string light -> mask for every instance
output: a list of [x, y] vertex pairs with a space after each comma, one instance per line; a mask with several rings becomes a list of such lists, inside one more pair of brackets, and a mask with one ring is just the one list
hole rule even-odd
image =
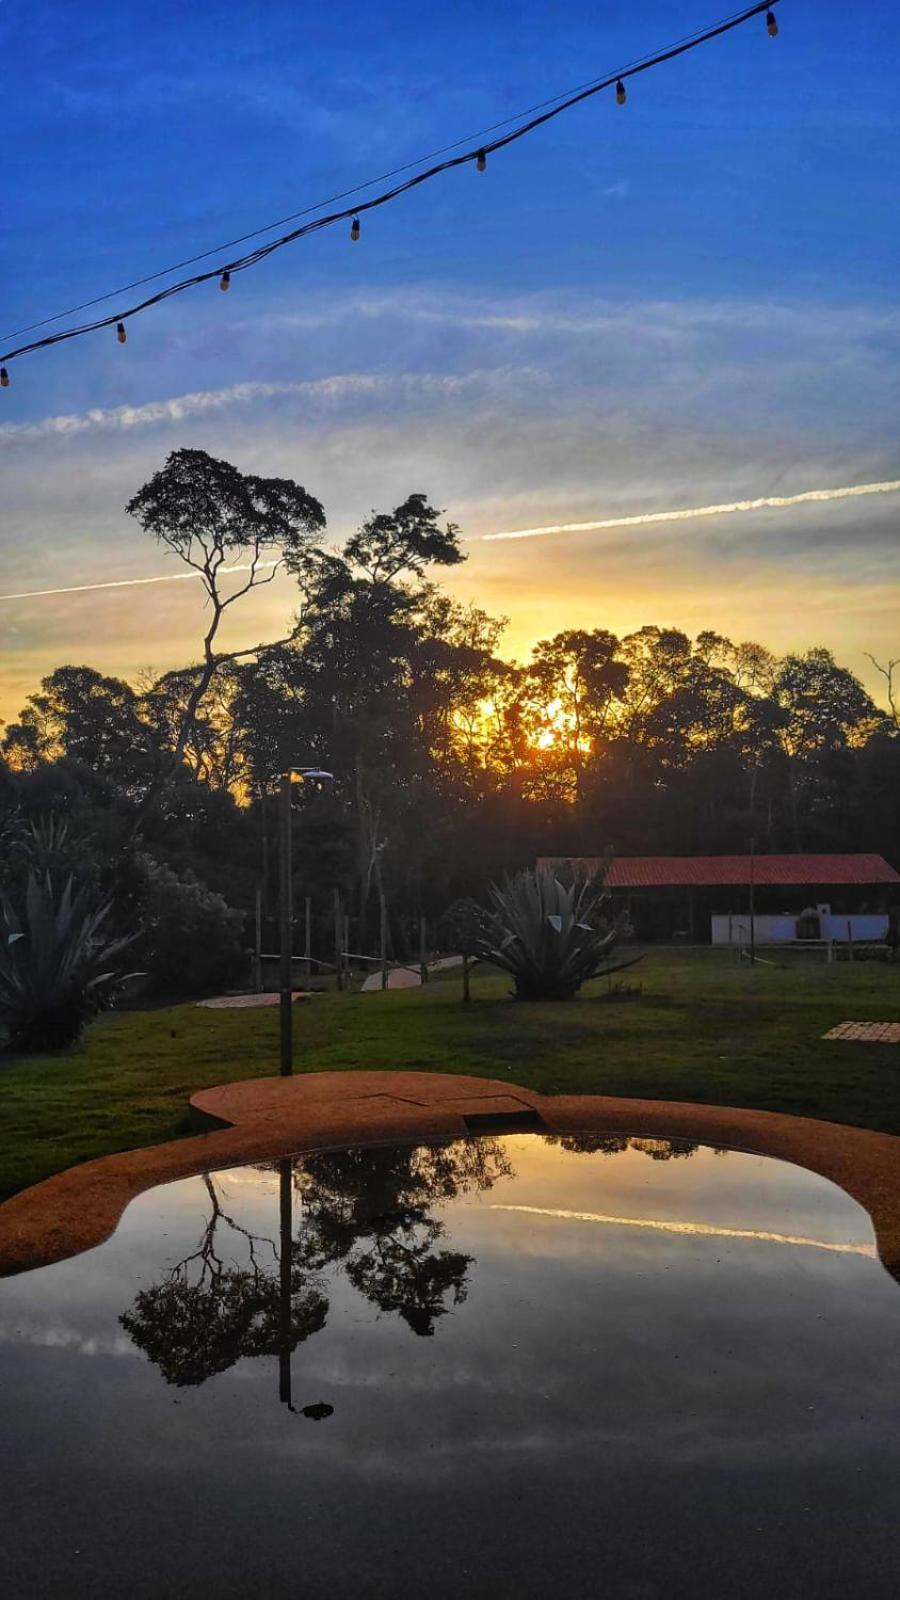
[[4, 366], [0, 368], [0, 387], [6, 388], [10, 386], [10, 380], [7, 368]]
[[[477, 170], [485, 171], [488, 154], [508, 147], [577, 105], [614, 86], [618, 104], [626, 104], [625, 80], [675, 59], [731, 31], [752, 18], [764, 14], [769, 35], [777, 37], [778, 29], [772, 6], [781, 0], [764, 0], [680, 40], [656, 54], [638, 59], [614, 74], [585, 84], [564, 97], [556, 96], [531, 109], [538, 114], [519, 113], [527, 118], [489, 143], [465, 150], [418, 172], [360, 204], [316, 217], [278, 237], [260, 244], [235, 261], [233, 268], [212, 268], [172, 283], [126, 309], [125, 316], [131, 317], [193, 287], [218, 278], [221, 291], [229, 289], [231, 272], [255, 265], [287, 245], [344, 219], [351, 218], [350, 239], [357, 242], [361, 235], [360, 213], [382, 206], [438, 176], [474, 160]], [[69, 327], [0, 353], [0, 363], [114, 325], [119, 343], [126, 343], [125, 323], [114, 314]], [[73, 310], [31, 325], [36, 328], [112, 297], [107, 294]], [[134, 288], [178, 269], [174, 267], [128, 286]], [[243, 237], [258, 237], [279, 223]], [[412, 162], [394, 172], [408, 171], [421, 163]], [[510, 118], [493, 126], [509, 128]], [[8, 374], [0, 386], [9, 387]], [[458, 149], [460, 143], [443, 148]]]

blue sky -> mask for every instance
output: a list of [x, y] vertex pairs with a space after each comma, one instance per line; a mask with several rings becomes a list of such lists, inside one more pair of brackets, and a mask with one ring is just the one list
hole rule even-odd
[[[898, 120], [893, 66], [900, 44], [900, 12], [875, 0], [782, 0], [774, 43], [761, 19], [630, 84], [627, 108], [604, 95], [490, 161], [484, 176], [467, 167], [364, 219], [360, 244], [330, 229], [236, 280], [227, 298], [210, 285], [133, 322], [124, 351], [109, 331], [13, 364], [0, 411], [5, 491], [0, 537], [5, 591], [152, 574], [168, 568], [121, 509], [169, 450], [185, 443], [299, 480], [324, 500], [336, 538], [368, 511], [424, 489], [470, 534], [898, 478]], [[409, 4], [121, 4], [114, 8], [6, 1], [0, 6], [5, 172], [0, 264], [4, 332], [332, 194], [718, 20], [702, 0], [650, 0], [645, 4], [458, 4], [432, 12]], [[865, 650], [900, 655], [899, 495], [665, 527], [479, 546], [453, 581], [457, 593], [510, 616], [509, 651], [566, 625], [716, 627], [783, 648], [824, 642], [866, 677]], [[44, 670], [68, 659], [127, 674], [189, 657], [201, 614], [188, 584], [0, 605], [0, 712], [9, 713]], [[243, 639], [280, 632], [293, 592], [277, 582], [239, 624]]]

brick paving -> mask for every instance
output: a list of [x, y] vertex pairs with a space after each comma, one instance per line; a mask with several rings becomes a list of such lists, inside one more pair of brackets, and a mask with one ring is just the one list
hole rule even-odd
[[900, 1044], [900, 1022], [874, 1022], [844, 1021], [824, 1034], [823, 1038], [827, 1040], [845, 1040]]

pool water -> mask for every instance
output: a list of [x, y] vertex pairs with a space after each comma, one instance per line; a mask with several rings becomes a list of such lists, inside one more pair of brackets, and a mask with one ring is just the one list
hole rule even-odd
[[521, 1135], [434, 1146], [355, 1150], [218, 1173], [161, 1187], [133, 1202], [109, 1242], [75, 1259], [0, 1283], [0, 1586], [6, 1600], [46, 1597], [438, 1597], [595, 1597], [618, 1600], [742, 1597], [885, 1600], [900, 1593], [900, 1290], [877, 1261], [869, 1217], [840, 1190], [806, 1171], [772, 1160], [659, 1140]]

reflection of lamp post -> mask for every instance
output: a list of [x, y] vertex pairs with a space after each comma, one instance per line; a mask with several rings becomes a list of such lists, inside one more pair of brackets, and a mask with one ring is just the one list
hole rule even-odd
[[[292, 1209], [293, 1185], [293, 1163], [289, 1157], [278, 1162], [279, 1177], [280, 1243], [279, 1268], [279, 1400], [287, 1405], [288, 1411], [297, 1414], [292, 1398], [292, 1290], [293, 1246]], [[316, 1402], [300, 1408], [300, 1414], [309, 1420], [320, 1421], [333, 1414], [333, 1406], [323, 1402]]]
[[291, 841], [291, 807], [293, 778], [330, 781], [334, 775], [319, 768], [291, 766], [281, 776], [279, 782], [279, 904], [280, 944], [280, 1075], [292, 1075], [293, 1066], [292, 1027], [292, 949], [293, 939]]
[[292, 1237], [292, 1164], [289, 1158], [279, 1161], [280, 1226], [279, 1345], [279, 1399], [292, 1409], [290, 1326], [291, 1319]]

